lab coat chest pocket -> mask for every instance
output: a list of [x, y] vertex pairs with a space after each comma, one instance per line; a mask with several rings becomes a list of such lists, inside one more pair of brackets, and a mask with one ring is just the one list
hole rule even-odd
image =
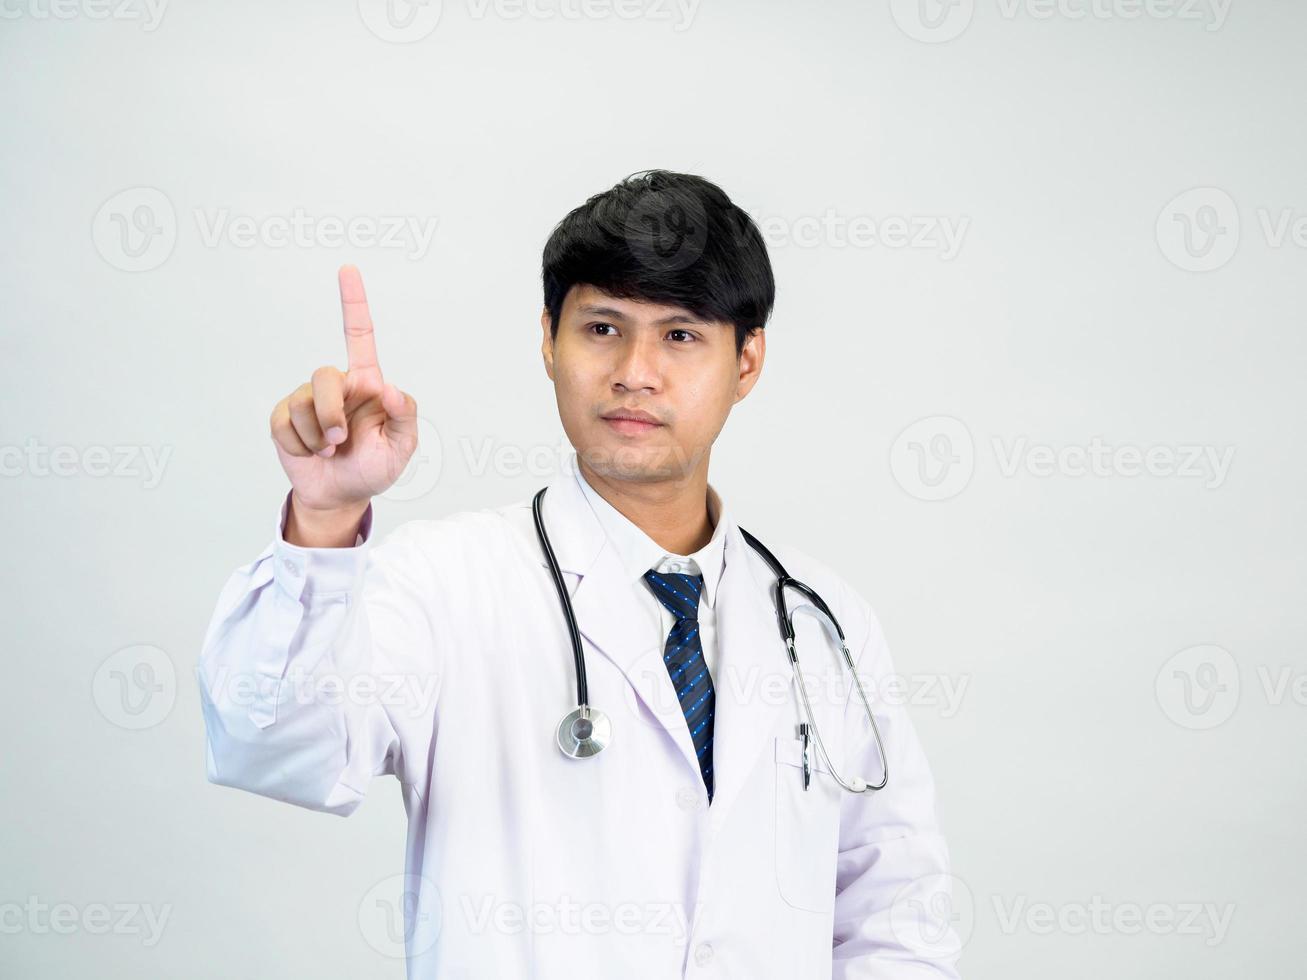
[[792, 907], [814, 912], [829, 912], [833, 908], [836, 880], [841, 789], [813, 744], [810, 749], [811, 780], [807, 790], [803, 786], [803, 754], [801, 741], [795, 737], [775, 736], [775, 807], [776, 835], [775, 842], [777, 883], [782, 898]]

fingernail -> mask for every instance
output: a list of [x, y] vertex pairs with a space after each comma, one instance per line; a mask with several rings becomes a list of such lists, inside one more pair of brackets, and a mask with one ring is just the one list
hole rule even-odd
[[346, 430], [341, 427], [331, 427], [325, 433], [327, 440], [331, 443], [338, 444], [344, 441], [346, 437]]
[[329, 457], [333, 456], [336, 450], [336, 446], [330, 445], [319, 451], [318, 455], [322, 457]]

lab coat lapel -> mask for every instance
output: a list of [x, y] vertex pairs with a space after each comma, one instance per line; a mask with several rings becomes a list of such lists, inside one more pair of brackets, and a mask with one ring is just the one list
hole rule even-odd
[[717, 821], [722, 818], [750, 776], [760, 751], [773, 745], [773, 739], [795, 717], [791, 697], [775, 697], [777, 690], [792, 693], [792, 673], [780, 633], [773, 599], [774, 579], [752, 559], [755, 554], [733, 522], [727, 529], [724, 569], [715, 604], [717, 618], [718, 666], [715, 679], [716, 705], [713, 754], [714, 758], [715, 792], [711, 808]]
[[[697, 778], [699, 769], [691, 736], [663, 659], [663, 643], [656, 630], [642, 629], [650, 620], [649, 610], [640, 604], [638, 595], [627, 582], [619, 559], [570, 469], [551, 482], [542, 503], [543, 520], [568, 589], [579, 575], [580, 581], [570, 593], [579, 632], [623, 672], [640, 701], [677, 745], [693, 775]], [[614, 722], [614, 745], [623, 737], [622, 726], [636, 721], [622, 705], [596, 703], [592, 706], [607, 712]], [[548, 567], [542, 553], [539, 564]]]

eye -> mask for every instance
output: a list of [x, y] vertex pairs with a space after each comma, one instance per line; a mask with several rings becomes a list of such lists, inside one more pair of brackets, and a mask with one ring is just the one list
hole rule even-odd
[[696, 339], [694, 335], [687, 330], [678, 328], [669, 332], [669, 336], [676, 334], [681, 334], [685, 335], [686, 339], [692, 341]]
[[[597, 328], [604, 328], [615, 329], [611, 324], [600, 322], [596, 323], [590, 324], [587, 329], [593, 331]], [[607, 334], [599, 334], [602, 336], [607, 336]]]

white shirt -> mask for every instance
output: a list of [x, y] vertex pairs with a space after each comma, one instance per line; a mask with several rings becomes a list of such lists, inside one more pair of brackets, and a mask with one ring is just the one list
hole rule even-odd
[[666, 552], [638, 526], [609, 503], [590, 485], [578, 467], [575, 471], [576, 480], [608, 535], [608, 543], [617, 550], [627, 580], [649, 608], [656, 641], [665, 642], [675, 622], [675, 617], [656, 597], [642, 577], [650, 568], [665, 573], [702, 574], [704, 585], [699, 601], [698, 622], [704, 660], [710, 677], [714, 677], [717, 660], [715, 597], [724, 565], [725, 524], [722, 520], [724, 507], [718, 492], [709, 484], [707, 490], [707, 509], [714, 531], [708, 543], [691, 555], [687, 556]]

